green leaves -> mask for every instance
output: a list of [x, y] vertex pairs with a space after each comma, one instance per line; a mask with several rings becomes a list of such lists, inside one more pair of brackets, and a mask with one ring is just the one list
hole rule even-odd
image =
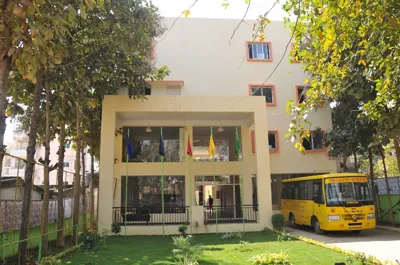
[[[308, 127], [307, 120], [303, 118], [307, 112], [317, 109], [321, 103], [335, 101], [339, 102], [349, 97], [355, 100], [352, 107], [356, 114], [353, 118], [359, 121], [363, 119], [372, 124], [376, 122], [379, 129], [379, 134], [387, 135], [400, 134], [400, 122], [393, 117], [400, 117], [400, 92], [398, 88], [400, 84], [400, 49], [396, 49], [400, 35], [400, 30], [393, 30], [398, 22], [395, 18], [399, 16], [395, 1], [388, 1], [379, 4], [374, 1], [360, 1], [342, 0], [331, 2], [323, 2], [319, 0], [289, 0], [283, 7], [290, 14], [296, 13], [302, 9], [302, 14], [298, 19], [298, 23], [294, 32], [294, 23], [286, 19], [294, 34], [294, 49], [296, 55], [302, 58], [303, 66], [310, 76], [309, 81], [308, 99], [304, 103], [297, 105], [290, 103], [288, 107], [288, 112], [291, 117], [291, 123], [293, 127], [289, 129], [288, 137], [301, 138], [302, 124]], [[360, 133], [352, 129], [351, 133]]]

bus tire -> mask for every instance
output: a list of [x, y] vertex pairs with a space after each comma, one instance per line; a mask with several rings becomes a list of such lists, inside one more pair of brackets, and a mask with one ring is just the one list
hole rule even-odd
[[312, 224], [314, 229], [314, 232], [317, 234], [321, 235], [325, 233], [325, 231], [321, 229], [320, 224], [317, 218], [315, 217], [314, 216]]
[[293, 213], [290, 213], [289, 216], [289, 224], [291, 228], [296, 228], [296, 222], [295, 217]]

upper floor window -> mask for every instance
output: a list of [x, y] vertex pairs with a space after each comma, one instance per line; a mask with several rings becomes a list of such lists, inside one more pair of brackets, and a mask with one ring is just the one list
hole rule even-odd
[[247, 45], [247, 54], [248, 60], [257, 61], [272, 61], [271, 47], [271, 43], [267, 42], [248, 42]]
[[64, 168], [69, 168], [70, 164], [69, 162], [64, 162], [63, 166], [64, 164]]
[[254, 85], [250, 85], [250, 92], [252, 96], [263, 96], [265, 97], [266, 105], [273, 106], [277, 105], [276, 104], [276, 98], [275, 91], [275, 87], [271, 85], [261, 86]]
[[276, 131], [269, 131], [268, 133], [269, 151], [272, 152], [278, 152], [279, 150], [278, 132]]
[[296, 90], [297, 100], [298, 103], [303, 103], [306, 99], [307, 97], [306, 96], [307, 88], [304, 86], [296, 86]]
[[294, 48], [294, 44], [292, 43], [291, 47], [292, 49], [291, 53], [293, 61], [293, 63], [301, 63], [302, 61], [302, 56], [301, 58], [300, 54], [299, 50], [298, 50]]
[[161, 146], [160, 137], [161, 127], [123, 127], [122, 147], [122, 161], [126, 163], [127, 156], [127, 152], [128, 128], [129, 130], [129, 141], [131, 145], [131, 150], [132, 152], [131, 157], [127, 157], [129, 162], [161, 162], [160, 148], [164, 150], [164, 162], [184, 162], [185, 152], [181, 150], [184, 145], [184, 128], [176, 127], [163, 127], [163, 141]]
[[[209, 153], [210, 139], [210, 127], [193, 127], [193, 160], [196, 161], [209, 162], [213, 160], [219, 162], [237, 161], [242, 160], [242, 151], [240, 147], [237, 154], [236, 150], [236, 127], [213, 127], [213, 140], [215, 147], [215, 152], [212, 158]], [[241, 145], [241, 131], [239, 127], [238, 130], [239, 148]]]
[[72, 146], [68, 143], [67, 143], [64, 145], [65, 149], [68, 149]]
[[303, 141], [303, 147], [308, 151], [317, 150], [321, 151], [325, 150], [324, 145], [323, 134], [325, 133], [321, 132], [318, 132], [312, 131], [309, 138], [304, 138]]

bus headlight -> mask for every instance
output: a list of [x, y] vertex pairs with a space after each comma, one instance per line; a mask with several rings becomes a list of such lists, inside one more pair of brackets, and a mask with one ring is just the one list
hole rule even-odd
[[340, 215], [328, 215], [328, 221], [339, 221], [340, 219]]
[[369, 213], [367, 217], [367, 219], [375, 219], [375, 213]]

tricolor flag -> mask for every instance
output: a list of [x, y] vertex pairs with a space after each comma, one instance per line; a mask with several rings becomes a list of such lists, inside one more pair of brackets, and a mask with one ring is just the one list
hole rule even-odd
[[191, 158], [193, 156], [192, 147], [191, 146], [190, 137], [188, 137], [187, 152], [187, 153]]
[[164, 157], [165, 157], [164, 145], [163, 141], [162, 132], [160, 134], [160, 141], [159, 150], [159, 154]]
[[134, 153], [134, 149], [133, 148], [130, 140], [128, 136], [126, 139], [126, 154], [128, 157], [128, 159], [131, 159], [132, 158]]
[[212, 133], [211, 131], [210, 139], [209, 150], [208, 149], [209, 157], [212, 157], [215, 153], [215, 146]]

